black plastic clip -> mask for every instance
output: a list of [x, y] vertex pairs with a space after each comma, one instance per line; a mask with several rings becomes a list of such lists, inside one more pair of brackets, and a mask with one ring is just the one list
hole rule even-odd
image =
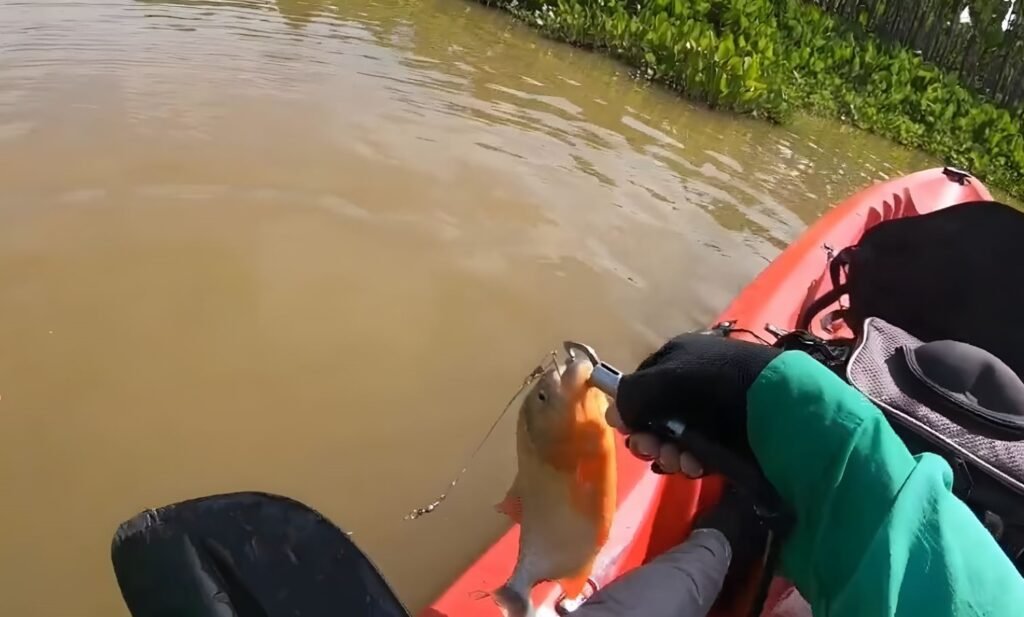
[[962, 186], [968, 183], [973, 176], [968, 172], [956, 168], [945, 166], [941, 172], [946, 175], [949, 180], [957, 183]]

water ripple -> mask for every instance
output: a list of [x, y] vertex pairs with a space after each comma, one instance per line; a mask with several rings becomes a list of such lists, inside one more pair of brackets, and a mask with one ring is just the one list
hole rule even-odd
[[[0, 535], [0, 554], [61, 556], [24, 560], [0, 573], [13, 592], [0, 594], [0, 614], [105, 616], [125, 613], [105, 561], [111, 521], [161, 496], [208, 489], [213, 468], [216, 484], [262, 482], [321, 499], [361, 533], [411, 607], [419, 604], [485, 543], [478, 502], [490, 489], [466, 490], [432, 534], [386, 522], [409, 506], [407, 497], [456, 469], [461, 436], [506, 399], [508, 380], [554, 341], [578, 335], [628, 362], [666, 336], [705, 321], [827, 206], [872, 180], [933, 163], [868, 136], [807, 118], [788, 129], [700, 108], [663, 89], [633, 80], [622, 64], [545, 39], [499, 12], [461, 0], [0, 0], [0, 339], [4, 405], [0, 451], [34, 471], [0, 501], [33, 503], [31, 509], [0, 509], [0, 528], [46, 528], [50, 532]], [[433, 464], [412, 468], [395, 458], [377, 466], [379, 492], [368, 500], [354, 483], [368, 454], [389, 448]], [[91, 521], [63, 516], [68, 501], [93, 503]], [[147, 482], [112, 484], [128, 459]], [[495, 341], [503, 352], [479, 363], [480, 343]], [[424, 576], [422, 565], [441, 555], [454, 560]], [[65, 584], [57, 597], [46, 587], [56, 578]], [[51, 466], [65, 450], [74, 463]], [[244, 457], [273, 450], [273, 461]]]

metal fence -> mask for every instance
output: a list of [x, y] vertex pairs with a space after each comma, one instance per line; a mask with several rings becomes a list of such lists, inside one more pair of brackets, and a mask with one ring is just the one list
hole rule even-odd
[[[925, 60], [958, 74], [964, 83], [1003, 106], [1024, 110], [1024, 0], [810, 0], [824, 9], [861, 25], [883, 39], [917, 51]], [[970, 16], [970, 23], [961, 23], [965, 8]]]

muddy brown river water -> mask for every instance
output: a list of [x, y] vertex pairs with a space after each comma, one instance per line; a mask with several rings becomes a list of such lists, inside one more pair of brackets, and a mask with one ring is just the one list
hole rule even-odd
[[506, 526], [489, 506], [503, 495], [513, 468], [513, 423], [509, 416], [443, 508], [412, 523], [402, 517], [443, 490], [540, 354], [569, 337], [589, 341], [615, 362], [630, 367], [665, 337], [706, 322], [769, 260], [826, 207], [868, 183], [935, 163], [864, 134], [809, 119], [785, 129], [698, 108], [665, 91], [634, 81], [624, 67], [601, 56], [553, 43], [495, 11], [462, 0], [350, 1], [0, 1], [0, 614], [23, 617], [126, 616], [109, 563], [109, 542], [117, 523], [144, 508], [214, 492], [254, 489], [283, 493], [311, 504], [352, 532], [414, 610], [422, 605]]

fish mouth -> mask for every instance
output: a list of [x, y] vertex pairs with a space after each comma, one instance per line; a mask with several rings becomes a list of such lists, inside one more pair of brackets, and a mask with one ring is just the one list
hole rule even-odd
[[578, 391], [586, 386], [594, 367], [588, 359], [580, 357], [568, 359], [563, 366], [559, 365], [561, 377], [561, 384], [564, 390], [571, 392]]

